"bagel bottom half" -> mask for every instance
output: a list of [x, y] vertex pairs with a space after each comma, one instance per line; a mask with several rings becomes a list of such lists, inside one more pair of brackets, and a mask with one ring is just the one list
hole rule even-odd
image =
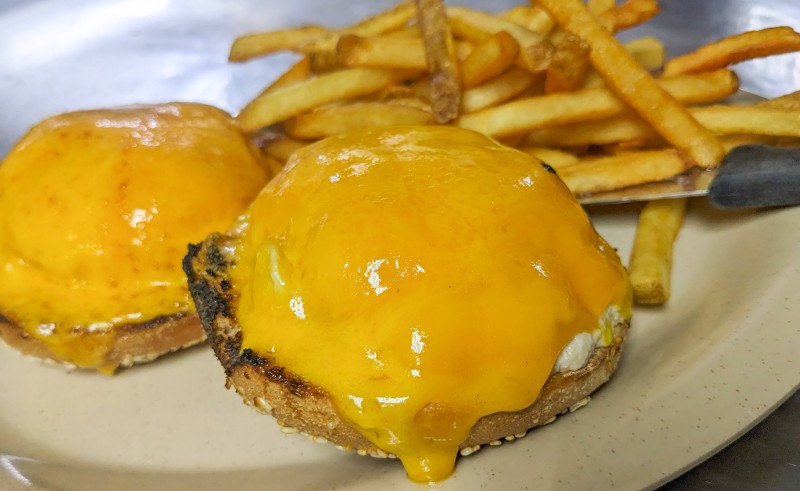
[[[110, 330], [92, 331], [81, 329], [69, 334], [69, 343], [77, 350], [92, 350], [97, 353], [98, 367], [104, 367], [109, 373], [117, 369], [151, 361], [163, 355], [201, 343], [207, 339], [196, 312], [182, 312], [171, 315], [161, 316], [146, 322], [119, 325]], [[0, 339], [23, 354], [69, 366], [74, 366], [72, 355], [54, 351], [43, 341], [35, 337], [16, 323], [0, 315]]]
[[[232, 249], [224, 245], [231, 237], [215, 234], [200, 244], [191, 246], [183, 265], [189, 280], [189, 287], [214, 352], [225, 370], [227, 387], [232, 388], [242, 397], [244, 403], [265, 414], [272, 415], [287, 432], [299, 432], [315, 440], [327, 440], [342, 449], [376, 457], [394, 457], [376, 446], [362, 435], [354, 425], [342, 419], [325, 391], [305, 381], [285, 367], [242, 347], [242, 331], [234, 313], [235, 299], [227, 278], [229, 269], [234, 266], [234, 258], [229, 255]], [[609, 380], [616, 370], [629, 324], [629, 320], [622, 320], [615, 325], [613, 340], [608, 346], [595, 348], [585, 365], [577, 370], [551, 374], [537, 400], [528, 407], [516, 412], [499, 412], [482, 417], [472, 428], [467, 439], [459, 447], [462, 455], [473, 453], [482, 445], [523, 436], [528, 430], [551, 422], [559, 415], [582, 405], [593, 392]]]
[[232, 385], [248, 403], [274, 415], [284, 426], [362, 453], [400, 458], [411, 480], [430, 483], [451, 475], [458, 454], [474, 451], [476, 446], [523, 433], [577, 404], [610, 377], [616, 367], [630, 312], [630, 290], [626, 272], [613, 248], [598, 235], [578, 202], [552, 169], [537, 160], [472, 131], [449, 127], [394, 127], [355, 131], [328, 138], [297, 151], [279, 174], [265, 186], [228, 236], [215, 235], [191, 250], [184, 266], [200, 317]]

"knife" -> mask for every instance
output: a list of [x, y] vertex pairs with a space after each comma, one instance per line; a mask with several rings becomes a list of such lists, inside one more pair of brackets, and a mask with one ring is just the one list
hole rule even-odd
[[800, 205], [800, 147], [786, 148], [752, 144], [734, 148], [726, 156], [719, 168], [707, 170], [693, 169], [668, 180], [634, 186], [612, 191], [577, 195], [578, 200], [585, 205], [614, 204], [661, 199], [706, 196], [711, 204], [720, 209], [752, 208]]

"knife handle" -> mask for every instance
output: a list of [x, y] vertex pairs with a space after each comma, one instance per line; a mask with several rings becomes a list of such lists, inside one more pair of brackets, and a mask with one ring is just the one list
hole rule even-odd
[[736, 147], [727, 154], [717, 175], [709, 188], [708, 200], [715, 206], [722, 209], [768, 207], [800, 205], [800, 148], [783, 148], [754, 144]]

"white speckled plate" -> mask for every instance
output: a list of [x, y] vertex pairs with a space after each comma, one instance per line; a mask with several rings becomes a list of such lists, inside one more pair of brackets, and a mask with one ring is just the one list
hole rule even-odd
[[[675, 252], [674, 296], [666, 308], [638, 309], [618, 374], [585, 408], [513, 442], [461, 459], [454, 476], [434, 489], [633, 489], [654, 487], [716, 451], [756, 423], [797, 388], [800, 377], [800, 306], [800, 208], [724, 214], [696, 201], [690, 211]], [[271, 419], [243, 406], [235, 394], [223, 388], [223, 371], [205, 346], [109, 378], [91, 373], [73, 372], [31, 361], [0, 344], [0, 488], [84, 490], [198, 489], [412, 489], [398, 462], [356, 457], [294, 435], [283, 435]], [[236, 33], [311, 21], [342, 23], [390, 2], [320, 2], [310, 9], [311, 2], [72, 0], [0, 1], [0, 101], [0, 155], [31, 124], [47, 114], [84, 107], [175, 99], [207, 101], [235, 111], [287, 62], [288, 58], [231, 67], [223, 61], [230, 41]], [[715, 38], [715, 33], [800, 19], [792, 3], [739, 1], [715, 12], [716, 23], [695, 35]], [[598, 209], [593, 216], [601, 232], [627, 257], [635, 223], [635, 208]], [[780, 67], [760, 71], [745, 88], [768, 95], [797, 87], [797, 58], [783, 58]], [[664, 18], [651, 30], [663, 36], [687, 26], [717, 2], [707, 1], [687, 14], [677, 1], [665, 1]], [[719, 27], [720, 12], [730, 12], [731, 22]], [[506, 2], [495, 2], [486, 8], [498, 9]], [[683, 47], [688, 37], [676, 34]]]

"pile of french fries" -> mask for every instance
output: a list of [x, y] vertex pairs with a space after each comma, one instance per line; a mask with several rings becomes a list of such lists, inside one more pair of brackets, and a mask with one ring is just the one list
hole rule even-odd
[[[281, 51], [297, 52], [299, 60], [246, 106], [236, 118], [243, 129], [256, 135], [276, 172], [294, 151], [318, 139], [356, 128], [397, 125], [450, 124], [484, 133], [550, 164], [575, 195], [611, 190], [673, 177], [693, 167], [714, 168], [731, 148], [746, 143], [796, 144], [800, 138], [800, 92], [750, 105], [732, 105], [721, 103], [739, 90], [738, 77], [728, 66], [745, 60], [800, 50], [800, 34], [788, 27], [776, 27], [730, 36], [673, 59], [665, 60], [662, 40], [647, 36], [622, 45], [613, 35], [652, 19], [659, 11], [658, 0], [627, 0], [619, 4], [612, 0], [537, 0], [496, 14], [454, 5], [445, 6], [442, 0], [407, 2], [343, 28], [308, 26], [246, 35], [234, 40], [229, 59], [237, 63]], [[669, 298], [673, 244], [684, 216], [685, 201], [651, 202], [642, 209], [629, 267], [636, 301], [642, 304], [661, 304]]]

